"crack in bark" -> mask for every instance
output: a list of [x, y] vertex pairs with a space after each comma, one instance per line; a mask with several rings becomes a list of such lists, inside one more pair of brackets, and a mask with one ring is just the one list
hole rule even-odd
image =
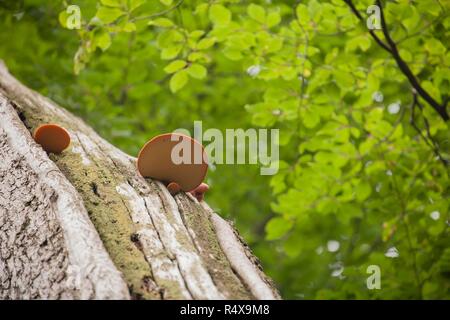
[[[43, 298], [56, 299], [62, 297], [74, 297], [74, 292], [66, 287], [65, 282], [68, 263], [68, 254], [65, 249], [64, 240], [61, 228], [55, 222], [55, 217], [50, 203], [54, 201], [55, 191], [39, 182], [39, 178], [27, 164], [23, 156], [16, 153], [8, 140], [7, 134], [0, 127], [0, 223], [0, 299], [9, 298], [13, 299], [22, 298], [28, 299]], [[53, 283], [45, 282], [45, 278], [56, 279]]]
[[201, 203], [196, 200], [193, 196], [188, 194], [176, 197], [178, 207], [187, 229], [195, 236], [195, 243], [204, 261], [209, 273], [215, 284], [221, 291], [226, 294], [228, 299], [254, 299], [254, 297], [245, 283], [235, 272], [229, 262], [216, 237], [210, 218], [210, 213], [202, 207]]
[[[148, 283], [150, 278], [153, 283], [156, 283], [153, 273], [151, 265], [143, 252], [142, 247], [136, 246], [136, 247], [148, 265], [150, 276], [144, 276], [141, 280], [143, 289], [147, 290], [148, 293], [155, 292], [162, 298], [162, 293], [163, 289], [158, 286], [149, 286], [145, 284]], [[120, 170], [119, 169], [116, 164], [110, 156], [101, 148], [97, 142], [91, 139], [91, 141], [95, 146], [98, 150], [99, 153], [101, 153], [102, 159], [108, 159], [110, 164], [112, 164], [116, 170]], [[133, 221], [133, 209], [129, 205], [127, 199], [122, 195], [118, 192], [118, 197], [126, 210], [130, 221]], [[95, 182], [91, 182], [91, 185], [93, 193], [100, 198], [104, 198], [100, 194], [98, 190], [98, 186]], [[77, 139], [83, 150], [88, 156], [87, 147], [76, 132]], [[118, 176], [115, 172], [111, 172], [112, 179], [114, 180], [114, 185], [120, 185]], [[97, 168], [101, 168], [101, 164], [99, 162], [96, 157], [90, 157], [90, 159], [94, 164]], [[132, 241], [131, 237], [136, 234], [136, 225], [133, 225], [134, 232], [130, 235], [130, 240], [136, 245], [135, 241]], [[138, 293], [133, 293], [133, 297], [140, 300], [143, 296]], [[132, 286], [130, 290], [134, 290]]]
[[178, 270], [181, 278], [182, 279], [186, 289], [191, 297], [193, 296], [192, 292], [190, 292], [189, 288], [186, 282], [186, 280], [183, 276], [179, 267], [178, 261], [177, 261], [175, 256], [167, 249], [163, 241], [162, 241], [160, 233], [156, 227], [154, 220], [151, 214], [151, 211], [149, 210], [147, 202], [144, 199], [144, 204], [153, 227], [160, 242], [165, 252], [165, 256], [171, 260], [173, 264], [174, 263]]
[[242, 240], [230, 223], [223, 219], [212, 211], [205, 203], [202, 207], [211, 212], [211, 220], [213, 223], [219, 242], [227, 257], [232, 267], [239, 275], [239, 276], [257, 299], [280, 299], [279, 294], [271, 280], [262, 272], [262, 268], [258, 261], [249, 250], [247, 246], [242, 246]]

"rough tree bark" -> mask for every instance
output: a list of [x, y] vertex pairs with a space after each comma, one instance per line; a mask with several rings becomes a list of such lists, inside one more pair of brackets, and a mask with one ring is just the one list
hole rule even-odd
[[[46, 98], [24, 86], [9, 74], [4, 64], [0, 61], [0, 298], [51, 299], [280, 299], [279, 295], [272, 282], [263, 272], [258, 262], [231, 224], [215, 214], [205, 202], [200, 203], [188, 194], [180, 193], [173, 198], [162, 183], [141, 177], [136, 171], [135, 158], [125, 154], [103, 139], [81, 120]], [[34, 141], [30, 133], [42, 123], [57, 123], [66, 128], [71, 136], [71, 146], [60, 155], [47, 154]]]

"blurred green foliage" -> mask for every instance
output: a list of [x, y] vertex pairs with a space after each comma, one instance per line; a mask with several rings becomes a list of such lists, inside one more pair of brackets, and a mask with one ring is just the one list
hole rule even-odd
[[[266, 272], [275, 279], [285, 299], [334, 299], [450, 298], [449, 170], [442, 160], [449, 159], [450, 141], [448, 125], [425, 101], [419, 100], [424, 109], [414, 106], [411, 86], [392, 57], [371, 38], [366, 27], [341, 0], [272, 1], [118, 0], [82, 1], [4, 1], [0, 2], [0, 55], [12, 72], [27, 84], [82, 117], [108, 140], [132, 155], [152, 136], [179, 128], [192, 129], [194, 120], [203, 120], [203, 128], [280, 128], [280, 172], [273, 176], [259, 176], [259, 167], [252, 165], [219, 165], [208, 174], [207, 182], [213, 187], [206, 199], [220, 214], [234, 220], [246, 240], [261, 259]], [[400, 55], [433, 98], [443, 105], [449, 97], [450, 67], [450, 2], [434, 0], [383, 2], [388, 28], [400, 51]], [[366, 285], [368, 265], [378, 265], [381, 271], [381, 290], [369, 290]], [[68, 5], [78, 5], [81, 13], [81, 29], [70, 30]], [[363, 17], [372, 1], [353, 1]], [[409, 122], [414, 107], [416, 130]], [[382, 31], [374, 32], [384, 41]]]

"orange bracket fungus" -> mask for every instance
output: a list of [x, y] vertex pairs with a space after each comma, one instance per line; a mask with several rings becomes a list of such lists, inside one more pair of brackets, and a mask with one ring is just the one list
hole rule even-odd
[[178, 184], [174, 182], [169, 182], [171, 183], [167, 184], [167, 188], [172, 195], [174, 195], [178, 193], [179, 191], [180, 193], [181, 188]]
[[65, 129], [58, 125], [54, 124], [45, 124], [40, 126], [35, 130], [33, 135], [34, 139], [37, 143], [41, 145], [44, 150], [49, 153], [54, 153], [58, 154], [65, 150], [70, 144], [70, 137], [69, 133]]
[[189, 192], [200, 202], [204, 199], [204, 195], [209, 188], [208, 184], [204, 183], [201, 183], [198, 187], [191, 191]]
[[195, 190], [199, 194], [201, 199], [203, 199], [203, 194], [208, 188], [207, 184], [202, 184], [207, 172], [208, 166], [206, 154], [203, 147], [200, 143], [188, 136], [176, 133], [169, 133], [155, 136], [143, 146], [138, 155], [137, 166], [139, 173], [144, 177], [149, 177], [164, 182], [171, 194], [175, 194], [180, 191], [191, 192], [195, 197]]

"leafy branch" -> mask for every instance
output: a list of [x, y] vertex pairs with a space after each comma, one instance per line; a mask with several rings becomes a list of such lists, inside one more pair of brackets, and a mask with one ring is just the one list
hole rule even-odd
[[138, 17], [136, 17], [130, 20], [131, 21], [133, 22], [142, 20], [151, 19], [160, 16], [164, 15], [180, 7], [184, 0], [181, 0], [176, 3], [176, 4], [169, 8], [160, 12], [155, 13], [150, 15]]
[[[369, 32], [370, 34], [377, 43], [384, 49], [388, 52], [391, 53], [391, 48], [378, 37], [373, 29], [369, 29]], [[349, 6], [352, 11], [362, 23], [363, 22], [366, 20], [364, 18], [356, 8], [352, 1], [350, 0], [344, 0], [345, 3]]]
[[[300, 135], [300, 131], [301, 111], [302, 110], [304, 103], [304, 97], [306, 89], [306, 81], [304, 73], [305, 71], [305, 64], [307, 60], [308, 56], [309, 38], [308, 34], [304, 27], [301, 23], [297, 21], [297, 24], [301, 30], [304, 36], [304, 48], [302, 56], [303, 62], [302, 60], [301, 71], [301, 81], [299, 90], [300, 98], [299, 103], [297, 107], [297, 130], [296, 135], [301, 139]], [[294, 11], [294, 17], [295, 15], [295, 9]], [[297, 48], [298, 44], [296, 44]]]
[[439, 147], [432, 137], [430, 130], [430, 126], [427, 118], [422, 114], [424, 121], [426, 132], [426, 137], [422, 132], [422, 131], [418, 126], [416, 122], [416, 118], [415, 111], [416, 107], [418, 107], [422, 113], [423, 111], [423, 105], [419, 101], [417, 96], [417, 92], [413, 89], [413, 101], [411, 105], [411, 111], [410, 122], [413, 127], [420, 135], [427, 145], [431, 148], [434, 153], [438, 158], [445, 166], [449, 166], [449, 161], [442, 156], [440, 152]]
[[[398, 49], [388, 30], [382, 5], [381, 0], [376, 0], [376, 5], [379, 7], [380, 11], [381, 28], [386, 42], [380, 39], [373, 30], [369, 30], [370, 34], [377, 43], [384, 49], [391, 54], [397, 65], [401, 71], [406, 77], [419, 96], [423, 98], [441, 117], [444, 121], [448, 121], [450, 118], [446, 110], [447, 100], [440, 104], [423, 88], [415, 76], [406, 62], [401, 57]], [[360, 21], [364, 22], [365, 20], [356, 8], [351, 0], [343, 0], [350, 8]]]

